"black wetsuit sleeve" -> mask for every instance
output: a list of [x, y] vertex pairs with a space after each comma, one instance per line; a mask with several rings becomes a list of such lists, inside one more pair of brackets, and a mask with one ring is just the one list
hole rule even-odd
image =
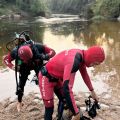
[[[76, 109], [74, 105], [73, 106], [74, 100], [74, 98], [71, 91], [72, 91], [70, 85], [69, 85], [71, 80], [73, 80], [74, 83], [74, 79], [68, 79], [70, 80], [65, 80], [63, 84], [63, 90], [66, 101], [67, 104], [69, 108], [75, 116], [77, 114], [75, 109]], [[83, 60], [82, 55], [80, 53], [76, 53], [73, 63], [72, 70], [71, 69], [71, 74], [74, 73], [76, 73], [79, 69], [80, 65]]]
[[49, 56], [45, 53], [45, 49], [44, 45], [38, 44], [34, 44], [32, 47], [32, 49], [34, 56], [36, 59], [47, 60], [49, 59]]

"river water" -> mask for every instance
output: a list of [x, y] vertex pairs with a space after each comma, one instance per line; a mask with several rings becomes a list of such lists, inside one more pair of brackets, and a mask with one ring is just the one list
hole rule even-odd
[[[15, 85], [16, 87], [15, 78], [15, 73], [4, 65], [2, 62], [2, 57], [7, 53], [6, 44], [8, 42], [14, 39], [15, 34], [13, 33], [18, 32], [20, 32], [24, 30], [29, 30], [33, 33], [31, 33], [31, 37], [35, 42], [39, 42], [47, 45], [48, 46], [53, 48], [57, 53], [63, 50], [73, 48], [87, 49], [89, 47], [93, 45], [99, 45], [103, 47], [105, 51], [106, 57], [105, 62], [98, 66], [97, 65], [94, 69], [93, 67], [88, 69], [89, 74], [92, 80], [93, 85], [98, 94], [105, 98], [115, 97], [116, 99], [120, 99], [120, 93], [119, 95], [120, 89], [120, 22], [110, 22], [106, 21], [102, 22], [89, 22], [82, 19], [79, 19], [79, 17], [75, 15], [53, 15], [53, 17], [49, 19], [47, 19], [39, 17], [33, 19], [9, 20], [1, 20], [0, 23], [0, 100], [2, 100], [8, 97], [16, 98], [15, 97]], [[77, 94], [80, 91], [88, 92], [87, 88], [83, 82], [81, 76], [77, 73], [75, 82], [74, 86], [74, 90]], [[26, 94], [32, 91], [37, 92], [39, 92], [39, 88], [35, 85], [29, 81], [28, 81], [26, 86], [25, 87], [25, 94]], [[32, 70], [31, 76], [30, 74], [29, 79], [33, 78], [34, 73]]]

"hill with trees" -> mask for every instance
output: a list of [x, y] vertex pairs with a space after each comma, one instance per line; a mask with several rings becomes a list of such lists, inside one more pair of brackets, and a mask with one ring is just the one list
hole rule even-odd
[[120, 15], [120, 0], [0, 0], [0, 15], [6, 14], [8, 15], [14, 13], [20, 13], [24, 14], [26, 13], [31, 16], [44, 16], [44, 17], [49, 14], [56, 13], [61, 13], [74, 14], [78, 14], [83, 17], [90, 18], [95, 18], [114, 19], [118, 18]]

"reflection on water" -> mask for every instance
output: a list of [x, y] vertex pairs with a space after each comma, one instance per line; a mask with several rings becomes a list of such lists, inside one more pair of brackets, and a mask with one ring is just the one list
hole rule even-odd
[[75, 35], [71, 34], [66, 37], [65, 35], [57, 35], [51, 34], [53, 33], [49, 30], [45, 30], [47, 31], [44, 33], [44, 36], [43, 43], [46, 44], [51, 47], [55, 49], [57, 53], [63, 50], [73, 48], [86, 48], [86, 44], [85, 46], [82, 42], [79, 42], [77, 45], [76, 42], [72, 41], [74, 40], [74, 36]]
[[[0, 62], [1, 70], [3, 67], [2, 60], [2, 56], [7, 52], [5, 46], [5, 45], [8, 41], [12, 40], [14, 36], [14, 32], [19, 32], [27, 29], [28, 30], [32, 31], [34, 33], [30, 36], [37, 42], [40, 42], [45, 44], [51, 47], [56, 50], [57, 53], [65, 49], [76, 48], [82, 48], [86, 49], [91, 46], [94, 45], [99, 45], [103, 47], [105, 51], [106, 55], [106, 59], [104, 63], [100, 65], [89, 71], [92, 79], [95, 81], [103, 81], [109, 85], [109, 88], [107, 88], [116, 98], [120, 98], [119, 91], [120, 93], [120, 36], [120, 23], [118, 22], [110, 22], [94, 23], [82, 22], [78, 21], [70, 22], [59, 23], [49, 24], [46, 25], [44, 21], [44, 23], [39, 22], [35, 23], [33, 22], [35, 21], [31, 21], [27, 20], [29, 21], [15, 22], [14, 23], [8, 22], [0, 21]], [[106, 86], [102, 85], [102, 83], [93, 82], [95, 83], [93, 84], [98, 84], [96, 88], [100, 88], [99, 90], [103, 91]], [[76, 79], [81, 79], [79, 75]], [[77, 91], [79, 88], [78, 83], [77, 85]], [[5, 73], [0, 73], [0, 74], [4, 74]], [[108, 92], [109, 91], [104, 91], [106, 92]], [[8, 79], [7, 76], [6, 79]]]

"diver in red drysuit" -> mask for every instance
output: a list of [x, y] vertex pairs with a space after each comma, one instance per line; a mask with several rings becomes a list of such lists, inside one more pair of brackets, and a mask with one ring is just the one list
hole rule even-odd
[[79, 120], [80, 118], [80, 116], [79, 111], [75, 102], [74, 96], [72, 90], [74, 82], [75, 75], [78, 70], [79, 70], [84, 81], [90, 91], [93, 98], [94, 99], [98, 101], [98, 99], [93, 87], [91, 83], [91, 81], [87, 72], [86, 67], [91, 67], [91, 66], [100, 64], [105, 58], [104, 50], [100, 47], [98, 46], [95, 46], [91, 47], [87, 50], [74, 49], [66, 50], [61, 52], [55, 56], [42, 68], [41, 72], [39, 72], [39, 83], [40, 89], [45, 106], [45, 120], [52, 120], [52, 116], [54, 107], [54, 91], [58, 92], [59, 94], [58, 99], [59, 97], [62, 101], [62, 96], [64, 96], [66, 103], [69, 108], [73, 114], [74, 116], [74, 120]]

